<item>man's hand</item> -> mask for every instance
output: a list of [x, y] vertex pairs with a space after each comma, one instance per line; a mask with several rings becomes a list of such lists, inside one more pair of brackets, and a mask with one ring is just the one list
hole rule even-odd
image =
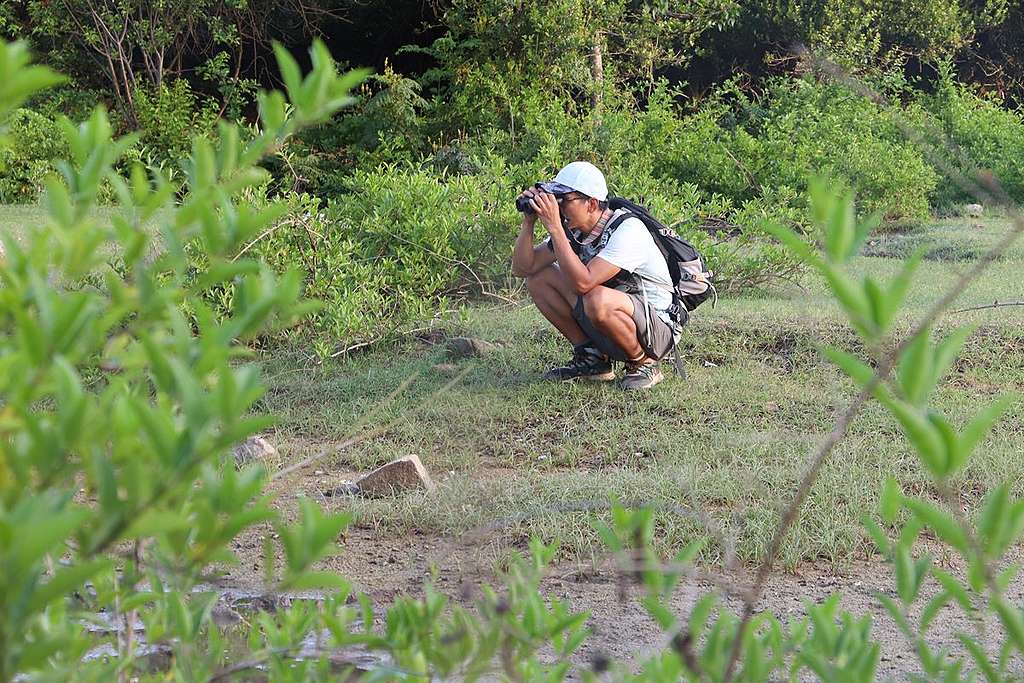
[[534, 192], [530, 204], [550, 234], [556, 231], [561, 232], [562, 225], [559, 205], [554, 195], [541, 191]]
[[[521, 227], [526, 227], [532, 230], [537, 220], [537, 214], [524, 212]], [[519, 196], [521, 198], [525, 198], [530, 199], [539, 191], [532, 187], [531, 187], [524, 190]]]

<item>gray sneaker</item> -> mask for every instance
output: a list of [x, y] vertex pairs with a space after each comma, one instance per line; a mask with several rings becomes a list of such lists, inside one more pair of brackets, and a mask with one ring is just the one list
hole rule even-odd
[[552, 368], [543, 374], [543, 378], [547, 380], [564, 381], [578, 378], [597, 381], [608, 381], [616, 379], [610, 360], [605, 356], [601, 355], [595, 350], [584, 348], [575, 350], [572, 359], [565, 365]]
[[627, 363], [625, 375], [620, 383], [621, 388], [625, 390], [633, 390], [648, 389], [656, 385], [664, 379], [664, 375], [661, 371], [658, 362], [653, 360], [647, 360], [634, 364]]

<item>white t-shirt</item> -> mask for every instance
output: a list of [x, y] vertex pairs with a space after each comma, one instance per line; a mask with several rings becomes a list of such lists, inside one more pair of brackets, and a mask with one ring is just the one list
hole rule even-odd
[[[646, 226], [637, 217], [629, 217], [619, 224], [601, 248], [601, 238], [592, 243], [583, 243], [584, 236], [577, 230], [572, 231], [572, 238], [580, 245], [578, 255], [584, 264], [588, 264], [593, 258], [600, 257], [626, 272], [619, 275], [629, 279], [628, 272], [640, 276], [637, 281], [642, 300], [646, 294], [646, 300], [665, 322], [673, 325], [667, 310], [672, 304], [671, 278], [666, 261]], [[608, 219], [610, 225], [625, 209], [620, 209]], [[542, 243], [552, 249], [550, 236]]]
[[666, 261], [646, 226], [637, 218], [631, 217], [626, 219], [614, 230], [605, 247], [594, 256], [601, 258], [629, 273], [639, 276], [640, 296], [646, 299], [664, 321], [671, 323], [667, 310], [672, 305], [672, 287], [670, 275]]

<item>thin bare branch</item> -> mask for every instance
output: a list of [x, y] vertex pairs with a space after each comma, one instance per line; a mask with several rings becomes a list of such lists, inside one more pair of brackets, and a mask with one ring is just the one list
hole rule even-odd
[[979, 305], [955, 310], [951, 311], [951, 314], [955, 314], [973, 311], [1005, 307], [1024, 306], [1024, 301], [1019, 300], [1015, 301], [1006, 301], [1004, 302], [996, 301], [991, 304]]
[[[887, 379], [904, 351], [914, 338], [934, 324], [967, 287], [971, 284], [1024, 233], [1024, 217], [1017, 211], [1016, 206], [993, 178], [973, 180], [946, 160], [939, 158], [948, 176], [962, 188], [983, 199], [1004, 205], [1013, 222], [1013, 227], [999, 242], [954, 283], [917, 323], [909, 334], [897, 344], [880, 360], [874, 375], [838, 418], [832, 430], [815, 452], [793, 498], [784, 511], [766, 554], [759, 567], [754, 581], [744, 601], [744, 608], [726, 670], [725, 680], [732, 680], [742, 647], [743, 634], [753, 615], [785, 538], [820, 471], [838, 443], [843, 439], [850, 425], [879, 385]], [[883, 97], [855, 79], [835, 64], [823, 59], [815, 59], [814, 64], [863, 96], [883, 105], [888, 105]], [[904, 134], [928, 153], [931, 149], [923, 137], [909, 125], [904, 125]]]

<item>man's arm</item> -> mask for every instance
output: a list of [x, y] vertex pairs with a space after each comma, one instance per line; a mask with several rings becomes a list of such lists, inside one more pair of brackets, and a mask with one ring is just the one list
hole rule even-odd
[[542, 193], [532, 197], [537, 214], [549, 232], [555, 258], [561, 271], [573, 286], [578, 295], [582, 296], [613, 277], [619, 272], [620, 268], [599, 257], [593, 258], [589, 264], [583, 264], [572, 248], [562, 226], [559, 208], [555, 199], [551, 194]]
[[583, 264], [571, 247], [563, 230], [556, 231], [552, 230], [551, 235], [555, 258], [558, 262], [559, 267], [573, 286], [577, 294], [582, 296], [612, 278], [621, 270], [621, 269], [598, 256], [593, 258], [588, 264]]
[[534, 246], [533, 241], [536, 216], [524, 215], [520, 230], [515, 243], [512, 260], [512, 274], [517, 277], [527, 277], [543, 269], [555, 261], [555, 254], [544, 243]]

